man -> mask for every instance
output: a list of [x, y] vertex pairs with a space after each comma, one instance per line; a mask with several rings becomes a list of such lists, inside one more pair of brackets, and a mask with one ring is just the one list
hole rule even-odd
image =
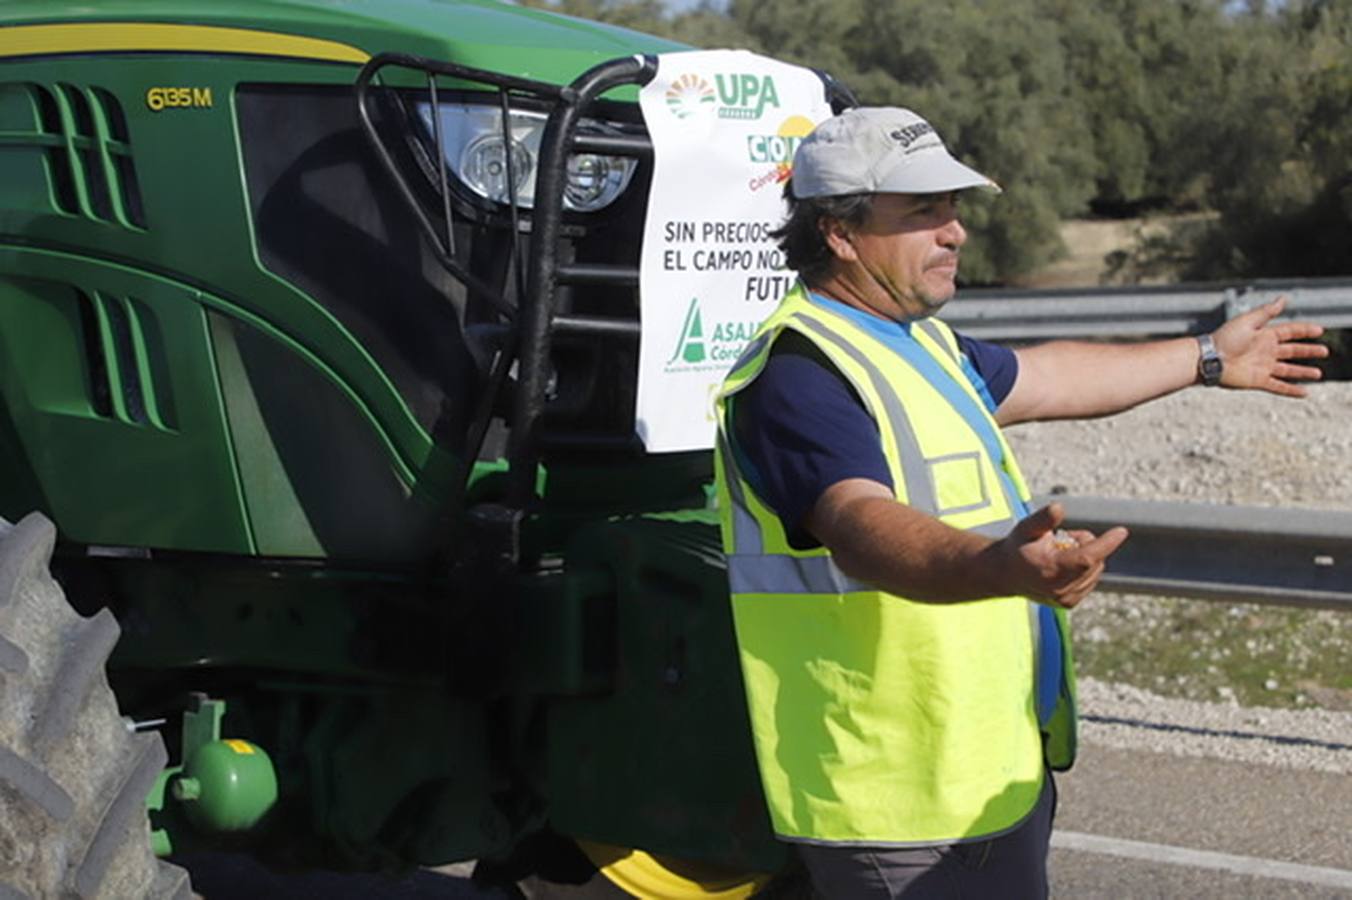
[[903, 108], [863, 108], [829, 119], [804, 141], [795, 157], [780, 245], [801, 278], [729, 374], [719, 398], [719, 486], [735, 623], [762, 779], [776, 834], [797, 845], [819, 894], [831, 900], [908, 896], [1043, 897], [1055, 789], [1047, 768], [1068, 769], [1075, 751], [1074, 685], [1065, 615], [1098, 583], [1107, 558], [1128, 538], [1125, 529], [1065, 533], [1058, 504], [1031, 511], [1029, 493], [1000, 428], [1022, 421], [1108, 415], [1198, 382], [1302, 397], [1293, 380], [1317, 380], [1319, 370], [1292, 361], [1323, 356], [1326, 348], [1299, 342], [1321, 334], [1317, 325], [1275, 322], [1282, 300], [1230, 321], [1210, 336], [1127, 345], [1057, 342], [1015, 351], [957, 336], [933, 316], [954, 294], [960, 251], [967, 238], [956, 211], [962, 190], [996, 185], [952, 157], [930, 124]]

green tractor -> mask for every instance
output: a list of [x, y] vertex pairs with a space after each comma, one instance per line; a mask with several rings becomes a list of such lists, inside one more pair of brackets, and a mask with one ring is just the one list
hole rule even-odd
[[[635, 436], [638, 256], [653, 155], [636, 99], [659, 54], [684, 48], [645, 35], [484, 0], [241, 0], [237, 2], [12, 0], [0, 10], [0, 517], [0, 592], [0, 897], [186, 897], [187, 875], [158, 857], [224, 847], [288, 865], [376, 871], [476, 859], [485, 878], [607, 879], [637, 897], [747, 897], [787, 863], [768, 826], [749, 736], [705, 451], [650, 454]], [[837, 107], [849, 96], [823, 77]]]

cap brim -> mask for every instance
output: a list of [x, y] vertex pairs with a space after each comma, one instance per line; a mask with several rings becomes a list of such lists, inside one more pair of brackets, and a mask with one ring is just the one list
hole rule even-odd
[[898, 166], [881, 178], [875, 191], [880, 193], [930, 194], [978, 188], [998, 193], [1003, 191], [994, 180], [959, 162], [947, 153], [942, 151], [928, 153], [924, 159], [917, 159]]

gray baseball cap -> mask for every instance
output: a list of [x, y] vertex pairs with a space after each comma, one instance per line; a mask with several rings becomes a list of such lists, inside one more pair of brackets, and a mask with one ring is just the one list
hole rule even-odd
[[821, 123], [801, 144], [795, 153], [791, 181], [794, 197], [803, 198], [864, 193], [930, 194], [978, 187], [1001, 191], [993, 180], [956, 160], [948, 151], [938, 133], [926, 120], [908, 109], [893, 107], [867, 107], [850, 109]]

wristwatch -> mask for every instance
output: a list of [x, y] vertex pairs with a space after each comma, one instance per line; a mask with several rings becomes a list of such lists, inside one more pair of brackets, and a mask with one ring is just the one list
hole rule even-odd
[[1200, 353], [1198, 364], [1198, 373], [1201, 383], [1206, 386], [1217, 386], [1220, 382], [1223, 370], [1223, 362], [1217, 350], [1211, 334], [1204, 334], [1197, 337]]

